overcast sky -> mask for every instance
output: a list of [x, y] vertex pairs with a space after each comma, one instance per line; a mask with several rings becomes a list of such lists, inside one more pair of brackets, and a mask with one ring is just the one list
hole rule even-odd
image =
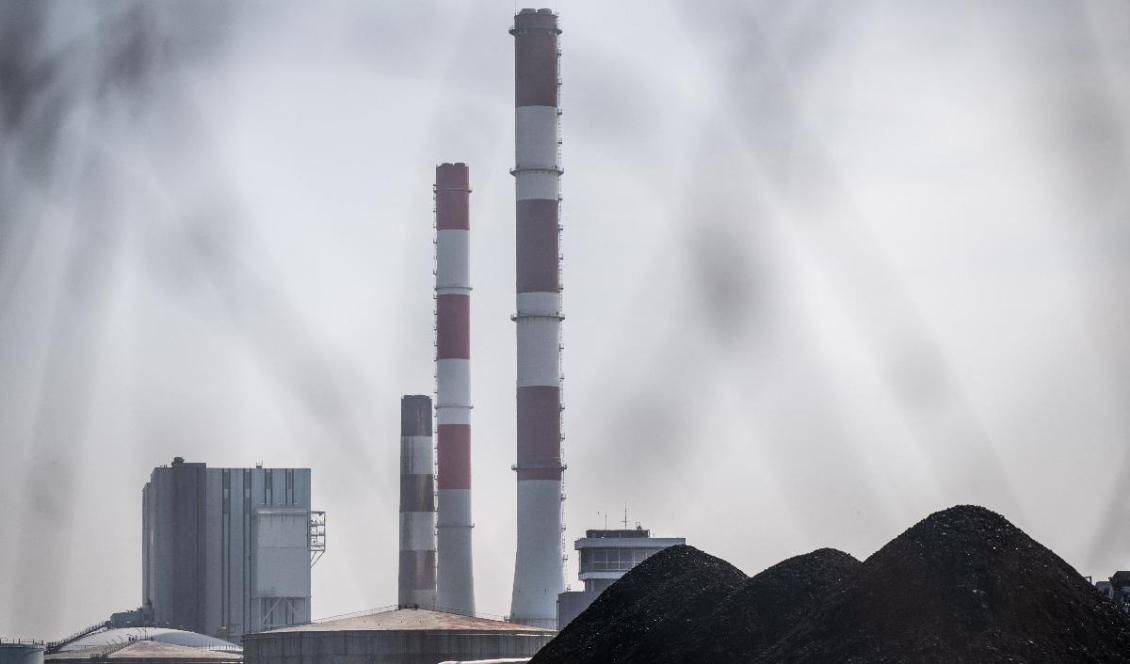
[[[1130, 6], [1121, 0], [678, 2], [560, 1], [563, 57], [566, 540], [623, 518], [688, 542], [753, 573], [790, 555], [829, 545], [863, 558], [925, 514], [961, 502], [994, 507], [1087, 575], [1130, 567], [1130, 140]], [[478, 609], [508, 613], [515, 534], [514, 330], [513, 55], [510, 2], [36, 3], [2, 0], [0, 24], [0, 635], [56, 638], [141, 603], [140, 492], [152, 469], [178, 455], [213, 466], [300, 466], [313, 468], [314, 508], [327, 511], [328, 551], [312, 572], [315, 617], [392, 604], [396, 593], [399, 396], [432, 391], [432, 180], [439, 161], [466, 161], [471, 171], [474, 538]]]

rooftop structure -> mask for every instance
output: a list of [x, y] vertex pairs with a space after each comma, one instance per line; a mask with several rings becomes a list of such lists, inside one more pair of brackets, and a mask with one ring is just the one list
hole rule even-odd
[[245, 654], [249, 664], [348, 664], [354, 662], [394, 662], [398, 664], [433, 664], [447, 660], [483, 659], [532, 656], [556, 634], [553, 630], [470, 616], [423, 609], [396, 609], [343, 617], [299, 626], [287, 627], [244, 637]]
[[575, 548], [579, 553], [579, 578], [584, 584], [584, 591], [569, 591], [559, 594], [557, 605], [558, 628], [562, 629], [593, 602], [602, 592], [638, 564], [667, 547], [685, 544], [685, 538], [663, 538], [651, 537], [650, 531], [639, 526], [634, 529], [610, 529], [587, 530], [586, 537], [575, 540]]

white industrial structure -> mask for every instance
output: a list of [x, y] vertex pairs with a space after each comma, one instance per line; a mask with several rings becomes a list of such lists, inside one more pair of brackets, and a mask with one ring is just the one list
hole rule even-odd
[[650, 531], [639, 526], [628, 530], [625, 516], [625, 529], [604, 529], [587, 530], [584, 538], [577, 539], [574, 546], [579, 553], [579, 578], [584, 584], [584, 590], [563, 592], [559, 595], [557, 610], [558, 629], [564, 629], [572, 620], [589, 606], [602, 592], [634, 567], [665, 548], [685, 544], [685, 538], [651, 538]]
[[155, 626], [172, 627], [235, 640], [243, 634], [310, 620], [310, 567], [312, 558], [324, 549], [323, 514], [311, 511], [311, 477], [309, 468], [208, 468], [202, 463], [186, 463], [178, 456], [171, 465], [154, 469], [143, 491], [143, 608]]
[[470, 337], [469, 218], [469, 171], [464, 163], [443, 163], [436, 168], [434, 190], [436, 241], [435, 285], [437, 465], [438, 501], [438, 558], [436, 606], [442, 610], [471, 615], [475, 612], [472, 547], [471, 458]]
[[517, 622], [546, 627], [556, 626], [556, 600], [563, 587], [562, 458], [560, 332], [562, 318], [559, 237], [559, 179], [562, 172], [559, 160], [559, 57], [557, 16], [549, 9], [522, 9], [515, 17], [511, 33], [515, 39], [515, 130], [516, 164], [512, 172], [516, 180], [516, 281], [517, 393], [517, 544], [514, 583], [510, 619]]
[[401, 401], [401, 448], [398, 607], [434, 609], [436, 598], [436, 517], [434, 486], [434, 462], [432, 428], [432, 402], [430, 397], [423, 395], [405, 395]]

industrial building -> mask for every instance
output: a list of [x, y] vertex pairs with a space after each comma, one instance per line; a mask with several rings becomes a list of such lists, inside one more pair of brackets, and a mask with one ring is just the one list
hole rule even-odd
[[587, 530], [585, 538], [576, 539], [574, 547], [579, 553], [579, 578], [584, 584], [584, 591], [564, 591], [557, 598], [557, 619], [558, 629], [562, 629], [593, 602], [602, 592], [638, 564], [667, 547], [685, 544], [685, 538], [651, 538], [650, 531], [637, 525], [635, 529], [613, 529]]
[[247, 661], [253, 664], [433, 664], [447, 660], [513, 658], [530, 657], [555, 636], [556, 631], [507, 622], [421, 609], [392, 609], [280, 629], [244, 636], [244, 650]]
[[154, 469], [143, 491], [143, 610], [153, 625], [173, 627], [234, 640], [249, 632], [307, 622], [310, 618], [310, 566], [324, 548], [324, 514], [311, 511], [311, 473], [303, 468], [207, 468], [205, 463], [187, 463], [178, 456], [171, 465]]
[[556, 598], [563, 588], [563, 497], [561, 358], [562, 289], [560, 275], [560, 167], [558, 18], [550, 9], [523, 9], [514, 16], [515, 72], [515, 166], [512, 171], [516, 188], [516, 314], [517, 363], [516, 402], [517, 543], [510, 619], [547, 628], [556, 626]]

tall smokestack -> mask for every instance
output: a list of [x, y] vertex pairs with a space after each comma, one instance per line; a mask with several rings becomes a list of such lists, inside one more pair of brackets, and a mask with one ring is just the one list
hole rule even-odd
[[513, 171], [516, 187], [517, 360], [517, 548], [511, 615], [513, 622], [556, 628], [556, 599], [563, 589], [561, 415], [560, 355], [561, 289], [559, 277], [559, 166], [558, 37], [557, 17], [548, 9], [523, 9], [516, 15], [511, 33], [515, 39], [516, 165]]
[[438, 444], [438, 609], [473, 615], [475, 609], [472, 556], [471, 484], [470, 370], [469, 195], [469, 175], [467, 165], [444, 163], [437, 167], [434, 191], [436, 223], [436, 353]]
[[432, 440], [432, 403], [430, 397], [422, 395], [405, 395], [401, 402], [401, 438], [400, 515], [398, 597], [397, 603], [401, 607], [434, 607], [436, 602], [436, 561], [433, 445]]

